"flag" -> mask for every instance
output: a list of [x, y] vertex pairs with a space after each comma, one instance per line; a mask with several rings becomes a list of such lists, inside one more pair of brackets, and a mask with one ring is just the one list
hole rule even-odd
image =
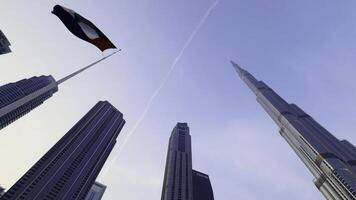
[[106, 50], [107, 49], [116, 48], [114, 44], [91, 22], [77, 13], [72, 10], [59, 5], [55, 5], [53, 9], [52, 13], [58, 17], [64, 24], [69, 30], [73, 34], [81, 39], [86, 41], [94, 45], [100, 49], [102, 51]]

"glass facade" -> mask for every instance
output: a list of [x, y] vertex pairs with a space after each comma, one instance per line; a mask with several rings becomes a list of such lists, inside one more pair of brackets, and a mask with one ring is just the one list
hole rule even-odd
[[168, 152], [167, 157], [165, 175], [163, 187], [162, 192], [162, 200], [192, 200], [192, 179], [191, 146], [191, 138], [189, 132], [189, 128], [187, 123], [178, 123], [172, 132], [170, 139]]
[[310, 116], [301, 109], [297, 105], [288, 103], [266, 84], [262, 81], [258, 81], [248, 72], [232, 62], [233, 65], [242, 79], [257, 96], [257, 100], [280, 128], [280, 133], [309, 169], [315, 178], [314, 183], [323, 195], [328, 199], [339, 199], [352, 200], [356, 199], [356, 148], [349, 142], [345, 140], [339, 140]]
[[203, 173], [193, 170], [193, 199], [196, 200], [214, 200], [213, 192], [209, 177], [209, 176]]
[[[162, 192], [161, 200], [198, 200], [199, 196], [195, 197], [193, 194], [196, 192], [203, 191], [205, 184], [197, 179], [196, 183], [199, 190], [195, 191], [194, 180], [194, 170], [192, 170], [192, 164], [191, 141], [191, 137], [189, 133], [189, 128], [187, 123], [178, 123], [172, 132], [170, 138], [167, 156]], [[209, 199], [203, 199], [206, 200], [211, 200]]]
[[72, 128], [18, 181], [0, 199], [5, 200], [26, 199], [31, 200], [54, 199], [64, 199], [69, 200], [80, 199], [84, 199], [93, 185], [96, 178], [113, 148], [116, 142], [116, 139], [125, 123], [123, 116], [119, 111], [108, 102], [101, 102], [97, 104]]
[[58, 89], [56, 82], [52, 76], [41, 76], [37, 77], [33, 77], [29, 79], [24, 79], [17, 82], [7, 84], [0, 87], [0, 129], [3, 128], [24, 115], [41, 104], [47, 99], [51, 97]]

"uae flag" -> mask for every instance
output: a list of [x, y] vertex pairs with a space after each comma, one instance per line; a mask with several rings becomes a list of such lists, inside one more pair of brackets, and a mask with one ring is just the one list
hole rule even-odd
[[114, 44], [91, 22], [77, 13], [72, 10], [59, 5], [55, 5], [53, 9], [52, 13], [58, 17], [64, 24], [69, 30], [72, 33], [76, 36], [94, 45], [100, 49], [102, 51], [106, 50], [107, 49], [116, 48]]

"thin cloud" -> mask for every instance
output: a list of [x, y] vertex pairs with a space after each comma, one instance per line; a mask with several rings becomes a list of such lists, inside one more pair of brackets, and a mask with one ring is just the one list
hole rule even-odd
[[211, 13], [216, 7], [218, 5], [219, 1], [214, 1], [205, 13], [187, 40], [184, 44], [178, 55], [176, 56], [171, 65], [170, 68], [162, 82], [153, 93], [149, 99], [147, 104], [144, 110], [134, 125], [125, 138], [119, 149], [118, 153], [115, 156], [108, 164], [106, 168], [103, 172], [100, 177], [101, 179], [104, 178], [108, 171], [111, 167], [116, 161], [122, 150], [132, 135], [137, 129], [145, 118], [152, 105], [154, 101], [161, 91], [162, 89], [166, 84], [173, 71], [184, 54], [185, 50], [188, 48], [198, 32]]

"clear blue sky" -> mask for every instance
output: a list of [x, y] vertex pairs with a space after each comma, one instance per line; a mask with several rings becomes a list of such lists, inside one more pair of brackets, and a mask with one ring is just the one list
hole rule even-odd
[[94, 60], [102, 57], [101, 52], [91, 45], [74, 37], [50, 11], [56, 3], [71, 8], [96, 23], [123, 51], [103, 63], [60, 86], [59, 92], [44, 104], [20, 120], [1, 131], [0, 138], [0, 184], [8, 188], [26, 171], [99, 100], [108, 100], [122, 112], [127, 122], [119, 137], [118, 142], [108, 161], [111, 165], [106, 175], [101, 175], [100, 181], [109, 186], [103, 199], [154, 200], [160, 199], [168, 141], [171, 130], [178, 121], [190, 123], [193, 146], [193, 167], [210, 175], [216, 199], [231, 200], [240, 199], [307, 200], [324, 199], [312, 183], [313, 177], [278, 133], [278, 128], [257, 103], [254, 96], [239, 78], [228, 61], [232, 59], [268, 84], [285, 99], [299, 105], [337, 137], [347, 139], [355, 144], [356, 114], [356, 91], [354, 82], [356, 62], [356, 4], [354, 0], [339, 1], [323, 0], [274, 1], [252, 0], [221, 0], [212, 12], [187, 48], [164, 86], [153, 102], [146, 116], [126, 144], [122, 143], [144, 110], [150, 97], [163, 81], [171, 65], [190, 35], [214, 0], [175, 1], [153, 0], [109, 0], [45, 1], [6, 0], [1, 2], [0, 20], [2, 29], [12, 44], [13, 53], [0, 56], [0, 85], [35, 75], [52, 75], [57, 79]]

